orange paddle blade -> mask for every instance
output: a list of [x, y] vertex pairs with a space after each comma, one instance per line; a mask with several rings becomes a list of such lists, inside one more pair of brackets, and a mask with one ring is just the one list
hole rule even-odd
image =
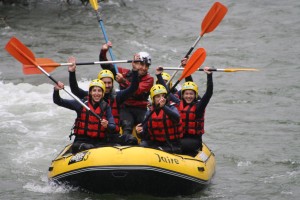
[[[36, 58], [36, 63], [41, 67], [47, 72], [49, 73], [53, 71], [56, 67], [60, 66], [61, 64], [54, 62], [52, 59], [48, 58]], [[23, 64], [23, 73], [26, 74], [39, 74], [43, 73], [36, 66], [32, 64], [28, 64], [28, 65]]]
[[60, 64], [56, 63], [52, 60], [48, 58], [39, 58], [35, 59], [35, 57], [31, 50], [24, 45], [21, 41], [14, 37], [12, 37], [4, 48], [16, 59], [23, 64], [23, 73], [26, 74], [39, 74], [43, 73], [37, 66], [41, 65], [46, 72], [50, 72], [54, 70], [56, 66], [60, 66]]
[[45, 67], [51, 67], [55, 68], [59, 66], [61, 66], [61, 64], [56, 62], [49, 58], [36, 58], [36, 61], [39, 65], [40, 66], [44, 68]]
[[228, 9], [227, 8], [227, 7], [218, 2], [215, 2], [211, 8], [206, 15], [203, 21], [202, 20], [201, 30], [202, 28], [200, 35], [202, 36], [206, 33], [208, 33], [214, 30], [222, 20], [226, 14]]
[[[6, 45], [5, 48], [13, 57], [23, 64], [30, 65], [34, 64], [30, 61], [32, 60], [35, 60], [34, 54], [22, 43], [16, 38], [14, 37], [12, 37]], [[25, 53], [28, 56], [24, 56]]]
[[198, 69], [199, 69], [205, 60], [206, 56], [206, 52], [204, 48], [198, 48], [193, 54], [189, 60], [188, 61], [185, 67], [179, 80], [180, 81], [188, 76], [189, 76]]
[[[24, 68], [26, 67], [23, 67], [23, 73], [27, 75], [34, 74], [42, 74], [43, 73], [40, 69], [33, 65], [29, 67]], [[45, 67], [44, 70], [46, 70]]]

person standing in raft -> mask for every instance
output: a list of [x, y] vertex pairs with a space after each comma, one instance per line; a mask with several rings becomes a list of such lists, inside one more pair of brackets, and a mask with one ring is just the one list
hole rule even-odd
[[[209, 67], [205, 67], [204, 71], [207, 75], [207, 87], [205, 93], [201, 99], [198, 98], [198, 87], [196, 83], [189, 81], [184, 83], [181, 90], [181, 100], [174, 95], [170, 94], [170, 100], [176, 103], [176, 106], [180, 114], [180, 117], [182, 121], [183, 129], [183, 138], [181, 139], [182, 151], [183, 154], [193, 155], [192, 156], [196, 155], [198, 150], [202, 150], [202, 135], [205, 133], [204, 128], [205, 110], [212, 96], [213, 92], [213, 82], [212, 73]], [[156, 70], [157, 74], [158, 73], [163, 71]]]
[[75, 138], [72, 147], [72, 153], [74, 154], [80, 151], [97, 147], [104, 146], [115, 145], [107, 143], [107, 135], [114, 132], [116, 127], [113, 116], [112, 115], [110, 106], [104, 101], [103, 102], [103, 98], [105, 91], [105, 87], [104, 82], [98, 79], [94, 79], [89, 85], [89, 94], [87, 100], [82, 100], [93, 112], [100, 116], [101, 120], [100, 120], [89, 111], [76, 100], [69, 100], [60, 98], [59, 90], [64, 89], [64, 84], [60, 81], [54, 88], [53, 99], [54, 103], [59, 106], [64, 107], [76, 111], [77, 115], [74, 126], [74, 132]]
[[150, 97], [153, 103], [150, 110], [146, 114], [146, 119], [149, 115], [149, 120], [142, 127], [142, 124], [138, 124], [136, 127], [136, 131], [141, 135], [142, 139], [140, 145], [144, 147], [148, 147], [160, 149], [172, 153], [181, 153], [180, 140], [183, 135], [182, 130], [182, 126], [179, 113], [176, 107], [172, 104], [168, 104], [166, 98], [167, 90], [163, 85], [157, 84], [152, 87], [150, 91]]
[[[138, 88], [135, 93], [124, 102], [121, 106], [120, 116], [121, 126], [124, 134], [132, 134], [133, 128], [136, 125], [142, 122], [145, 115], [147, 111], [149, 92], [154, 83], [154, 79], [148, 72], [149, 67], [151, 64], [151, 59], [150, 55], [146, 52], [140, 52], [134, 55], [135, 60], [141, 60], [137, 64], [140, 66], [138, 71], [138, 75], [139, 81]], [[118, 67], [118, 75], [116, 72], [112, 64], [101, 65], [102, 68], [112, 71], [116, 78], [116, 80], [119, 84], [121, 90], [128, 88], [132, 83], [133, 79], [133, 75], [132, 70], [126, 69], [127, 68]], [[99, 57], [99, 61], [107, 61], [106, 55], [108, 48], [112, 46], [111, 42], [107, 42], [109, 43], [103, 45]]]
[[[103, 98], [111, 107], [113, 116], [116, 124], [116, 129], [115, 134], [110, 134], [111, 140], [121, 144], [122, 145], [136, 145], [138, 142], [136, 138], [132, 135], [126, 134], [120, 136], [120, 105], [127, 99], [134, 94], [134, 93], [138, 88], [138, 71], [141, 66], [137, 63], [132, 63], [132, 84], [128, 88], [116, 92], [114, 88], [114, 77], [113, 73], [109, 70], [101, 70], [98, 74], [98, 78], [104, 82], [105, 86], [105, 94]], [[68, 62], [74, 64], [68, 67], [69, 75], [69, 82], [72, 93], [81, 99], [88, 96], [88, 91], [83, 90], [79, 88], [77, 83], [75, 71], [76, 71], [76, 61], [75, 57], [69, 57]], [[133, 58], [136, 59], [136, 57]]]

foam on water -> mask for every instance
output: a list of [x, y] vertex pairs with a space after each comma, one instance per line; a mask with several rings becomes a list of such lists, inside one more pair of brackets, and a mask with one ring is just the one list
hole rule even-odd
[[252, 165], [251, 161], [241, 161], [239, 162], [238, 162], [237, 166], [240, 167], [247, 167]]
[[54, 183], [49, 183], [46, 181], [43, 186], [39, 183], [35, 183], [31, 182], [26, 183], [23, 187], [25, 189], [32, 192], [48, 194], [59, 193], [63, 194], [65, 193], [69, 193], [69, 192], [78, 190], [78, 188], [73, 188], [69, 186], [63, 185], [58, 185]]
[[[52, 99], [53, 85], [49, 84], [44, 84], [36, 86], [28, 84], [16, 84], [0, 82], [0, 110], [1, 120], [0, 124], [1, 152], [9, 152], [2, 158], [8, 161], [0, 165], [4, 169], [9, 170], [18, 177], [17, 183], [23, 185], [23, 188], [30, 191], [42, 193], [65, 193], [74, 189], [64, 186], [58, 186], [54, 184], [49, 184], [45, 176], [50, 162], [61, 150], [69, 142], [68, 135], [75, 118], [74, 114], [68, 110], [60, 107], [54, 104]], [[89, 82], [79, 82], [79, 86], [87, 89]], [[61, 97], [70, 99], [69, 95], [61, 91]], [[28, 182], [28, 179], [36, 179], [32, 182]], [[66, 85], [66, 90], [70, 89]], [[37, 179], [37, 177], [42, 177]]]

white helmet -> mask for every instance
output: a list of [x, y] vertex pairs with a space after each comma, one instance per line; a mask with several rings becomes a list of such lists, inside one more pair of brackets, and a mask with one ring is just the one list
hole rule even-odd
[[149, 53], [145, 52], [139, 52], [138, 55], [139, 55], [141, 60], [147, 65], [150, 66], [151, 64], [151, 57]]

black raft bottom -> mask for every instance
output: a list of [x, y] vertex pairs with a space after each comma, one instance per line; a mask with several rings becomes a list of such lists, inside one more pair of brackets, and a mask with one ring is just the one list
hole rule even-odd
[[206, 187], [208, 182], [197, 179], [169, 171], [146, 167], [147, 170], [143, 169], [127, 170], [129, 169], [116, 170], [90, 169], [86, 169], [62, 175], [53, 178], [54, 181], [77, 187], [91, 192], [103, 194], [104, 193], [127, 194], [149, 194], [155, 196], [168, 196], [189, 195], [197, 192]]

